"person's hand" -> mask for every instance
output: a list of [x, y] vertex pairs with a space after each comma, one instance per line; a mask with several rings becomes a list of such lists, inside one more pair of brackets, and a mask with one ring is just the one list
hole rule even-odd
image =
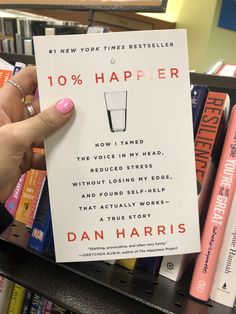
[[[4, 202], [13, 190], [22, 174], [31, 168], [36, 169], [45, 169], [45, 162], [44, 155], [33, 152], [31, 147], [41, 147], [44, 139], [65, 124], [73, 114], [74, 108], [73, 102], [68, 98], [61, 99], [55, 104], [50, 106], [45, 110], [40, 113], [39, 106], [39, 102], [37, 96], [32, 104], [35, 115], [30, 117], [25, 107], [22, 102], [22, 96], [20, 90], [12, 84], [6, 83], [0, 90], [0, 202]], [[28, 67], [18, 72], [13, 78], [14, 82], [20, 85], [26, 95], [33, 95], [37, 87], [36, 67]]]

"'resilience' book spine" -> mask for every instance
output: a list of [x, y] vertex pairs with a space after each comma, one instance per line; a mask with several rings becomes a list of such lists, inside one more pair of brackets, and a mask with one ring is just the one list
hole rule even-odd
[[234, 196], [230, 211], [223, 241], [215, 274], [212, 288], [211, 290], [210, 299], [214, 301], [224, 305], [232, 308], [234, 306], [236, 290], [236, 235], [236, 192], [234, 192]]
[[236, 186], [236, 106], [234, 106], [232, 110], [224, 143], [215, 181], [211, 198], [203, 231], [201, 242], [201, 253], [198, 254], [194, 268], [193, 274], [190, 287], [190, 295], [202, 301], [208, 301], [210, 294], [220, 251], [231, 205]]

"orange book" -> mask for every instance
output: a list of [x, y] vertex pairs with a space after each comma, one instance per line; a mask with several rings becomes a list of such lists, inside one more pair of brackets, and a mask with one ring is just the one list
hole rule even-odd
[[7, 81], [8, 80], [11, 78], [13, 71], [5, 69], [0, 69], [0, 87], [4, 85]]
[[[229, 95], [226, 93], [209, 91], [199, 125], [195, 140], [195, 155], [196, 171], [198, 187], [198, 194], [200, 193], [209, 164], [213, 152], [221, 150], [217, 146], [217, 139], [220, 135], [219, 130], [223, 127], [225, 127], [221, 125], [226, 123], [229, 107], [230, 102]], [[226, 118], [224, 119], [225, 114]]]
[[221, 247], [234, 193], [236, 188], [236, 104], [233, 108], [230, 118], [226, 135], [218, 168], [212, 194], [209, 206], [201, 240], [201, 253], [198, 254], [194, 268], [190, 289], [190, 295], [202, 301], [208, 301], [210, 294], [215, 272]]
[[32, 224], [32, 220], [36, 209], [42, 188], [46, 175], [46, 171], [44, 170], [36, 170], [32, 169], [27, 172], [22, 192], [19, 203], [17, 209], [15, 219], [20, 222], [26, 224]]

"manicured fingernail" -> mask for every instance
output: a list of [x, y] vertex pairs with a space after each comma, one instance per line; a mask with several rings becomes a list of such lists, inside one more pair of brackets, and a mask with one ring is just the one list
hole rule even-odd
[[74, 105], [74, 104], [71, 99], [67, 98], [65, 98], [61, 99], [56, 105], [56, 107], [62, 114], [66, 114], [68, 113], [73, 109]]

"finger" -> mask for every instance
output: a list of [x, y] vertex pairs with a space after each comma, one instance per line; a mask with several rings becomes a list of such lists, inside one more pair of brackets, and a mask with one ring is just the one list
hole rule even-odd
[[[22, 96], [16, 87], [11, 84], [7, 83], [1, 87], [0, 92], [0, 104], [1, 108], [9, 118], [11, 122], [16, 122], [24, 119], [24, 107], [22, 103]], [[37, 80], [36, 69], [33, 65], [32, 67], [27, 67], [19, 71], [14, 77], [14, 81], [21, 85], [24, 90], [26, 94], [33, 94], [37, 86]]]
[[54, 105], [49, 107], [45, 110], [41, 112], [37, 115], [23, 121], [17, 123], [17, 135], [20, 142], [26, 147], [34, 143], [37, 139], [41, 138], [45, 139], [55, 131], [64, 125], [71, 117], [73, 113], [74, 109], [74, 105], [72, 101], [68, 98], [64, 98], [59, 101]]

